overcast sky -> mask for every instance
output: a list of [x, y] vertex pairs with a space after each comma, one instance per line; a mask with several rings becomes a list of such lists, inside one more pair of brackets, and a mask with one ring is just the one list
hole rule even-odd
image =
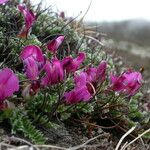
[[[129, 19], [143, 19], [150, 20], [150, 0], [92, 0], [92, 2], [90, 9], [87, 14], [85, 20], [94, 21], [117, 21]], [[63, 11], [68, 15], [66, 16], [71, 16], [75, 17], [76, 16], [82, 11], [82, 13], [83, 15], [86, 11], [91, 1], [91, 0], [43, 0], [43, 4], [47, 6], [52, 4], [52, 8], [55, 10]], [[34, 3], [37, 3], [42, 0], [30, 0]]]

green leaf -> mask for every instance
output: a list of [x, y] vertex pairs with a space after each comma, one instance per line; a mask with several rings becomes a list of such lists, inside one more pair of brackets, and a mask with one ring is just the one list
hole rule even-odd
[[28, 138], [34, 143], [40, 144], [44, 144], [45, 143], [45, 139], [43, 134], [37, 129], [36, 128], [32, 123], [29, 118], [21, 113], [21, 112], [17, 110], [13, 112], [13, 114], [10, 119], [11, 120], [12, 128], [12, 133], [15, 134], [18, 132], [24, 133], [23, 134], [24, 136]]
[[150, 139], [150, 132], [142, 136], [143, 138]]

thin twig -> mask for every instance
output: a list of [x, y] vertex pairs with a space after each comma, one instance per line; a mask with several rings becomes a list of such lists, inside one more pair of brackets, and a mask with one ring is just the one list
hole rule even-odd
[[79, 122], [82, 123], [87, 124], [87, 125], [99, 128], [106, 129], [112, 129], [118, 127], [118, 125], [121, 123], [119, 122], [113, 126], [106, 127], [104, 126], [97, 125], [93, 123], [90, 123], [88, 122], [75, 119], [74, 120]]
[[[123, 127], [122, 127], [118, 125], [117, 127], [125, 133], [127, 132], [127, 127], [125, 130], [125, 126]], [[129, 135], [134, 139], [136, 137], [132, 134]], [[111, 121], [115, 124], [116, 124], [112, 119]]]
[[97, 136], [90, 139], [84, 143], [80, 145], [70, 148], [66, 149], [69, 150], [76, 150], [82, 148], [92, 141], [99, 138], [103, 136], [107, 136], [109, 134], [107, 133], [103, 134]]
[[33, 145], [40, 148], [52, 148], [60, 150], [66, 150], [68, 148], [61, 147], [50, 145]]
[[27, 146], [29, 145], [22, 145], [24, 146], [20, 146], [15, 148], [6, 149], [9, 150], [34, 150], [34, 148], [32, 147]]
[[5, 142], [1, 142], [0, 144], [0, 148], [1, 150], [2, 146], [4, 146], [8, 148], [8, 147], [12, 148], [16, 148], [16, 146], [4, 143]]
[[13, 140], [18, 141], [28, 144], [27, 145], [33, 146], [32, 147], [36, 150], [40, 150], [40, 149], [31, 143], [23, 139], [16, 137], [11, 137], [8, 139], [15, 141]]

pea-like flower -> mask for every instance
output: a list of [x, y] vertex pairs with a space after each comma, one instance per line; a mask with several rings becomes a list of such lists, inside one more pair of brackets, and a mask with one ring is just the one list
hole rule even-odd
[[18, 77], [14, 74], [12, 70], [8, 68], [4, 68], [3, 70], [0, 70], [0, 102], [4, 101], [6, 98], [12, 96], [14, 92], [18, 91], [19, 89], [19, 81]]
[[80, 75], [76, 75], [74, 78], [75, 88], [70, 91], [65, 93], [64, 95], [64, 99], [66, 103], [71, 104], [77, 103], [80, 102], [88, 102], [92, 97], [95, 93], [95, 90], [92, 84], [90, 84], [87, 80], [87, 76], [85, 72], [81, 72], [81, 74]]
[[114, 75], [111, 75], [111, 89], [118, 92], [126, 94], [129, 96], [135, 95], [136, 93], [142, 85], [142, 76], [140, 72], [135, 72], [131, 70], [130, 70], [128, 71], [127, 71], [123, 73], [118, 77]]
[[23, 14], [25, 22], [25, 26], [23, 26], [21, 33], [20, 32], [18, 36], [22, 37], [26, 37], [28, 34], [30, 30], [37, 18], [34, 13], [30, 10], [24, 5], [20, 5], [22, 4], [18, 5], [18, 7], [19, 11]]
[[93, 84], [95, 86], [99, 83], [101, 83], [105, 80], [106, 76], [106, 71], [107, 65], [106, 61], [102, 61], [97, 68], [89, 68], [85, 71], [87, 75], [87, 80]]
[[55, 58], [51, 61], [53, 62], [47, 61], [46, 63], [44, 67], [43, 66], [43, 71], [45, 71], [45, 75], [41, 80], [41, 84], [45, 86], [49, 85], [53, 85], [61, 82], [62, 80], [63, 82], [64, 76], [64, 72], [60, 61], [56, 58]]
[[79, 52], [78, 58], [77, 56], [74, 60], [71, 56], [66, 57], [62, 60], [62, 64], [64, 71], [65, 69], [67, 73], [76, 72], [74, 71], [78, 70], [81, 64], [85, 59], [85, 53], [81, 52], [80, 54]]
[[36, 80], [38, 78], [39, 74], [39, 73], [44, 65], [44, 60], [45, 62], [41, 49], [37, 46], [33, 45], [29, 45], [25, 47], [24, 47], [20, 55], [20, 57], [23, 61], [26, 75], [30, 80]]
[[67, 92], [64, 94], [65, 100], [66, 103], [71, 104], [77, 103], [82, 101], [86, 102], [89, 101], [92, 96], [91, 95], [88, 90], [86, 86], [82, 86], [78, 88], [74, 88], [72, 91], [68, 92]]
[[37, 62], [31, 57], [28, 58], [23, 61], [25, 67], [24, 67], [26, 75], [30, 80], [36, 80], [37, 79], [39, 75], [39, 71]]
[[48, 50], [52, 53], [56, 53], [59, 47], [62, 43], [64, 40], [65, 36], [61, 35], [62, 36], [59, 36], [56, 38], [50, 41], [47, 46]]
[[29, 46], [25, 46], [22, 51], [20, 55], [20, 57], [23, 61], [24, 60], [30, 57], [33, 57], [34, 60], [38, 62], [43, 62], [44, 60], [43, 54], [42, 51], [38, 46], [34, 45], [27, 45]]
[[10, 0], [0, 0], [0, 4], [2, 4], [8, 2]]

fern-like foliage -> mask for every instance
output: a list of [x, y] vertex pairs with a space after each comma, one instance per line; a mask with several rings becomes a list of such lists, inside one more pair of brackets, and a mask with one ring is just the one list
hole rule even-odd
[[27, 116], [28, 114], [29, 118], [32, 118], [34, 124], [38, 124], [40, 127], [41, 125], [47, 128], [53, 128], [55, 129], [59, 127], [57, 126], [60, 126], [55, 123], [51, 122], [48, 116], [48, 114], [51, 110], [54, 102], [55, 103], [56, 103], [57, 97], [58, 96], [53, 95], [49, 95], [49, 93], [46, 97], [46, 100], [48, 101], [44, 102], [44, 98], [45, 99], [43, 94], [41, 93], [39, 93], [39, 94], [27, 103], [26, 108]]
[[24, 114], [19, 111], [17, 110], [12, 113], [12, 117], [10, 118], [12, 126], [12, 133], [20, 132], [24, 134], [24, 136], [32, 140], [33, 143], [41, 144], [45, 143], [46, 140], [45, 139], [43, 134], [37, 129], [35, 127], [27, 116], [23, 115]]

